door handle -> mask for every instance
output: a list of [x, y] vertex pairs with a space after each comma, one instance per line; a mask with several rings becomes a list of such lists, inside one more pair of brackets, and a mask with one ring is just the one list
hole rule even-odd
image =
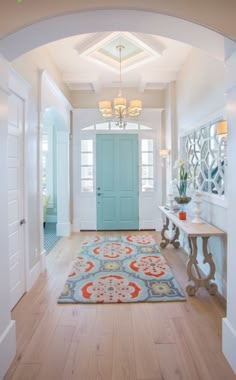
[[99, 196], [103, 194], [104, 193], [97, 193], [97, 196]]
[[19, 223], [21, 225], [26, 224], [26, 220], [25, 219], [21, 219]]

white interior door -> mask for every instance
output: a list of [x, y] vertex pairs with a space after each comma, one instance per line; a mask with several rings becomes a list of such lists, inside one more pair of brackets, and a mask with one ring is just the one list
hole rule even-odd
[[13, 308], [25, 292], [25, 271], [24, 248], [24, 231], [25, 227], [24, 216], [24, 195], [23, 156], [23, 136], [24, 114], [24, 104], [23, 100], [13, 94], [9, 98], [9, 113], [8, 136], [8, 227], [9, 249], [10, 290], [10, 298], [11, 309]]

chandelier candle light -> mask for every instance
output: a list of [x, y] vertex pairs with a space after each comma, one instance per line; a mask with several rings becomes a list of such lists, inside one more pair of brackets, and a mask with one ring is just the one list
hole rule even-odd
[[127, 123], [126, 119], [137, 119], [140, 114], [142, 110], [142, 101], [137, 99], [131, 101], [127, 110], [127, 103], [126, 99], [122, 94], [122, 86], [121, 63], [121, 51], [125, 48], [123, 45], [119, 45], [115, 48], [119, 51], [120, 74], [120, 78], [119, 83], [120, 83], [118, 95], [113, 101], [113, 109], [112, 106], [112, 102], [107, 100], [99, 101], [99, 109], [102, 115], [106, 119], [112, 119], [117, 120], [116, 125], [121, 128], [125, 127]]

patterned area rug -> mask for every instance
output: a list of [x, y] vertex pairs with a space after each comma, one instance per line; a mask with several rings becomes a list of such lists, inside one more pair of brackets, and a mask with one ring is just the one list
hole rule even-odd
[[64, 289], [58, 299], [58, 303], [113, 303], [146, 302], [173, 301], [186, 300], [178, 285], [172, 273], [153, 238], [149, 235], [143, 236], [118, 236], [102, 237], [98, 236], [90, 239], [84, 242], [81, 251], [75, 260], [71, 271], [65, 284]]

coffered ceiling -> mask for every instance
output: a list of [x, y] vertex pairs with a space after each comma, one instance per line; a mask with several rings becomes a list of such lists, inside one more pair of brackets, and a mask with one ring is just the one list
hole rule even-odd
[[124, 46], [121, 53], [122, 69], [122, 87], [128, 87], [135, 88], [141, 92], [148, 89], [152, 90], [165, 88], [166, 84], [176, 79], [179, 71], [186, 59], [191, 49], [190, 45], [184, 44], [177, 41], [161, 37], [151, 35], [126, 32], [107, 32], [103, 33], [97, 33], [75, 36], [54, 42], [46, 45], [46, 49], [62, 74], [63, 81], [67, 84], [70, 90], [83, 90], [97, 92], [105, 88], [119, 87], [119, 52], [117, 48], [118, 44]]

